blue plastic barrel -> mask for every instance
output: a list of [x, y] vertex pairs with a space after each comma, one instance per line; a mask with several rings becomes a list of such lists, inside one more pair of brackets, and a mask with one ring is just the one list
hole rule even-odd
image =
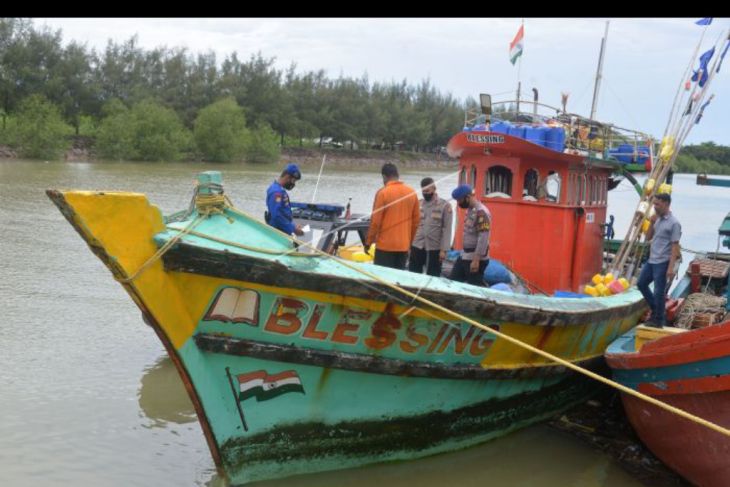
[[541, 146], [545, 146], [546, 138], [546, 128], [539, 126], [525, 126], [525, 139], [530, 142]]
[[620, 162], [627, 164], [632, 162], [634, 147], [629, 144], [622, 144], [617, 147], [609, 150], [609, 154]]
[[498, 260], [494, 259], [490, 259], [487, 267], [484, 272], [483, 277], [484, 279], [490, 286], [499, 283], [505, 283], [510, 284], [512, 281], [512, 273]]
[[564, 149], [565, 145], [565, 140], [566, 136], [565, 131], [563, 127], [548, 127], [548, 131], [546, 135], [546, 147], [552, 150], [562, 153]]
[[508, 129], [508, 123], [500, 121], [498, 121], [491, 124], [491, 131], [495, 133], [499, 133], [506, 134]]
[[521, 125], [511, 125], [508, 129], [508, 135], [521, 138], [524, 139], [525, 137], [525, 127]]

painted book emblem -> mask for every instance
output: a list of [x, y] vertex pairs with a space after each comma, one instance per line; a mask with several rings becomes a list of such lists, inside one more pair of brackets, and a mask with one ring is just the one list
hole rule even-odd
[[207, 321], [218, 321], [236, 323], [246, 323], [254, 326], [258, 326], [259, 303], [259, 296], [257, 292], [249, 289], [240, 289], [232, 287], [228, 287], [219, 291], [217, 296], [204, 318]]

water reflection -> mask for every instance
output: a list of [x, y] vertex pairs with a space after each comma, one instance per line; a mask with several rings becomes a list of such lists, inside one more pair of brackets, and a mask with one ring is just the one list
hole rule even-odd
[[140, 407], [145, 416], [151, 420], [151, 424], [145, 425], [149, 427], [158, 427], [165, 428], [168, 423], [184, 424], [198, 421], [194, 408], [181, 379], [172, 361], [168, 356], [164, 355], [153, 365], [145, 370], [138, 393], [138, 398]]

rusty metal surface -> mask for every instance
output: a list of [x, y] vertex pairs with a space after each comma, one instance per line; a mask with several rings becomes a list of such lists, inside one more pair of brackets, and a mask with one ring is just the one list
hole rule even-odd
[[[337, 351], [308, 349], [290, 345], [283, 345], [202, 333], [195, 335], [194, 339], [199, 349], [208, 352], [250, 357], [268, 360], [379, 374], [447, 379], [483, 380], [490, 379], [513, 379], [556, 376], [571, 372], [561, 365], [535, 365], [512, 369], [486, 369], [477, 364], [446, 364], [434, 362], [414, 361], [386, 358], [374, 355], [367, 355]], [[595, 370], [603, 361], [602, 356], [574, 363], [579, 366]]]

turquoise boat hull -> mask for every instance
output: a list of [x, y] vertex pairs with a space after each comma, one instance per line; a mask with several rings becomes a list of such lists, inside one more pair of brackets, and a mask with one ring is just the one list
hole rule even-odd
[[587, 368], [598, 369], [608, 343], [635, 325], [644, 309], [642, 296], [634, 290], [613, 297], [577, 299], [511, 294], [363, 263], [345, 266], [330, 258], [292, 251], [290, 238], [231, 207], [203, 218], [196, 212], [171, 224], [141, 195], [132, 193], [49, 191], [50, 197], [131, 296], [168, 351], [190, 395], [219, 472], [235, 484], [305, 473], [344, 468], [377, 462], [410, 459], [474, 445], [554, 415], [591, 395], [595, 384], [563, 367], [427, 305], [420, 304], [358, 271], [363, 270], [519, 340]]

